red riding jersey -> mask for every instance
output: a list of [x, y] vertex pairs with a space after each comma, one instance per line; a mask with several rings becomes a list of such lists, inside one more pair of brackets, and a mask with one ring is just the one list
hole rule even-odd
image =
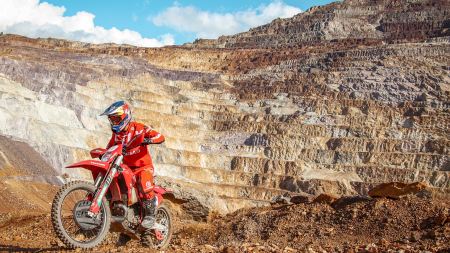
[[[106, 148], [108, 148], [116, 144], [122, 143], [126, 145], [136, 136], [140, 134], [145, 134], [145, 138], [149, 138], [153, 144], [158, 144], [164, 142], [165, 139], [163, 135], [149, 127], [141, 123], [135, 122], [130, 122], [126, 129], [118, 133], [113, 133], [111, 138]], [[153, 169], [152, 159], [148, 150], [147, 146], [139, 145], [141, 146], [133, 147], [129, 148], [124, 156], [123, 163], [132, 168], [134, 168], [147, 166]]]

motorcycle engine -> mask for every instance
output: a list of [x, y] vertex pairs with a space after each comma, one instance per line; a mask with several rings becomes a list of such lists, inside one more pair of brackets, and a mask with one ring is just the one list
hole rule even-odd
[[122, 223], [130, 228], [133, 228], [139, 226], [140, 222], [139, 212], [135, 206], [128, 207], [121, 203], [119, 203], [114, 205], [112, 209], [111, 208], [112, 215], [123, 220]]
[[111, 212], [113, 216], [127, 218], [125, 217], [127, 213], [126, 207], [122, 204], [115, 204], [111, 210]]

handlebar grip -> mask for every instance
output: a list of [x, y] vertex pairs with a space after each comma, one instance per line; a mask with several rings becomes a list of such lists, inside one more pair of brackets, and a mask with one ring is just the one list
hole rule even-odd
[[148, 138], [144, 138], [144, 142], [143, 140], [142, 145], [147, 145], [152, 144], [152, 143], [151, 139]]

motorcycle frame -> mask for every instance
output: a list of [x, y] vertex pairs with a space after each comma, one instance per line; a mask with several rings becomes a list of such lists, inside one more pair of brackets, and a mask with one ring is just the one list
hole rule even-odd
[[[107, 161], [91, 160], [85, 160], [66, 166], [66, 168], [83, 168], [91, 171], [95, 183], [96, 189], [93, 195], [89, 194], [88, 198], [92, 203], [89, 209], [90, 213], [95, 215], [99, 213], [101, 206], [103, 197], [109, 192], [111, 195], [111, 203], [118, 202], [124, 202], [120, 185], [119, 180], [123, 180], [123, 185], [125, 185], [127, 193], [127, 206], [131, 206], [137, 202], [141, 202], [142, 195], [137, 188], [135, 172], [126, 165], [122, 163], [123, 159], [123, 144], [118, 144], [111, 154]], [[155, 185], [153, 190], [157, 198], [157, 204], [159, 205], [163, 200], [163, 195], [168, 191], [165, 189]], [[105, 153], [107, 149], [95, 149], [91, 151], [91, 157], [94, 158], [99, 157]], [[123, 175], [122, 179], [119, 178], [119, 175]]]

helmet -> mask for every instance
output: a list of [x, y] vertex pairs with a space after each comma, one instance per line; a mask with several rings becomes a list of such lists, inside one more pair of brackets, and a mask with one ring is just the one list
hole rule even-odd
[[117, 101], [108, 107], [100, 116], [107, 115], [110, 122], [111, 128], [112, 131], [116, 133], [121, 132], [130, 122], [132, 118], [131, 111], [129, 106], [126, 102], [122, 101]]

